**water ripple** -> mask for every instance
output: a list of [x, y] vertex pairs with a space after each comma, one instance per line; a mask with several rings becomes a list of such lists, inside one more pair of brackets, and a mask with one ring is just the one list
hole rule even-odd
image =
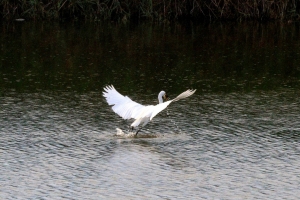
[[169, 107], [168, 114], [162, 113], [142, 131], [140, 137], [116, 137], [116, 126], [126, 130], [128, 124], [115, 115], [106, 105], [100, 94], [94, 93], [81, 94], [67, 93], [52, 94], [48, 93], [23, 94], [13, 93], [0, 99], [2, 106], [0, 122], [0, 166], [0, 198], [5, 199], [105, 199], [172, 199], [202, 199], [206, 198], [229, 199], [251, 198], [295, 199], [299, 196], [300, 176], [299, 149], [300, 128], [299, 101], [294, 92], [286, 90], [281, 93], [215, 94], [195, 95], [193, 101], [183, 101]]

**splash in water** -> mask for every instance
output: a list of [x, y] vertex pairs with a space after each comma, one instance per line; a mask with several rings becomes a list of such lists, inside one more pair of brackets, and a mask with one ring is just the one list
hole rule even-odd
[[116, 136], [123, 137], [134, 137], [137, 135], [133, 132], [131, 132], [125, 133], [125, 132], [118, 128], [116, 128], [117, 131]]
[[161, 137], [164, 135], [156, 134], [141, 134], [137, 136], [135, 132], [129, 132], [131, 131], [125, 132], [120, 129], [121, 128], [116, 128], [117, 133], [116, 134], [117, 137], [130, 138], [154, 138]]

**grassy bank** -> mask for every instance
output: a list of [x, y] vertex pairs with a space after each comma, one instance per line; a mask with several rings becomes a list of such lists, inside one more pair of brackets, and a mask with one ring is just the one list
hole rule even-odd
[[0, 3], [0, 11], [3, 20], [12, 20], [18, 18], [23, 18], [33, 20], [76, 20], [80, 19], [91, 20], [112, 20], [116, 21], [123, 20], [141, 19], [162, 20], [187, 19], [200, 20], [205, 19], [240, 20], [247, 19], [262, 20], [285, 19], [300, 20], [300, 2], [297, 0], [2, 0]]

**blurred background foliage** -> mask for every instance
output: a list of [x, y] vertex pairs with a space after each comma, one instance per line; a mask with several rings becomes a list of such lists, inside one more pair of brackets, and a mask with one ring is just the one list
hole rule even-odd
[[0, 3], [0, 10], [2, 18], [6, 20], [20, 18], [35, 20], [77, 20], [81, 19], [90, 20], [105, 20], [122, 21], [144, 19], [160, 21], [169, 20], [186, 19], [199, 20], [208, 19], [237, 20], [250, 19], [261, 20], [280, 19], [299, 20], [300, 8], [300, 2], [296, 0], [274, 0], [270, 1], [264, 0], [2, 0]]

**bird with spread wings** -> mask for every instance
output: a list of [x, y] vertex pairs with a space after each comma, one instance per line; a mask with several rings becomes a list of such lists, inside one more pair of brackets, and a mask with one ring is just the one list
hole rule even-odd
[[107, 103], [111, 106], [113, 111], [126, 120], [131, 119], [136, 119], [131, 125], [132, 131], [134, 127], [142, 126], [137, 130], [136, 135], [137, 135], [139, 131], [159, 113], [167, 107], [171, 103], [190, 96], [195, 93], [196, 89], [194, 90], [188, 90], [182, 93], [172, 100], [168, 100], [168, 97], [165, 91], [161, 91], [158, 95], [159, 104], [155, 105], [142, 105], [132, 100], [128, 96], [124, 96], [121, 94], [112, 86], [106, 86], [104, 89], [103, 95], [106, 99]]

